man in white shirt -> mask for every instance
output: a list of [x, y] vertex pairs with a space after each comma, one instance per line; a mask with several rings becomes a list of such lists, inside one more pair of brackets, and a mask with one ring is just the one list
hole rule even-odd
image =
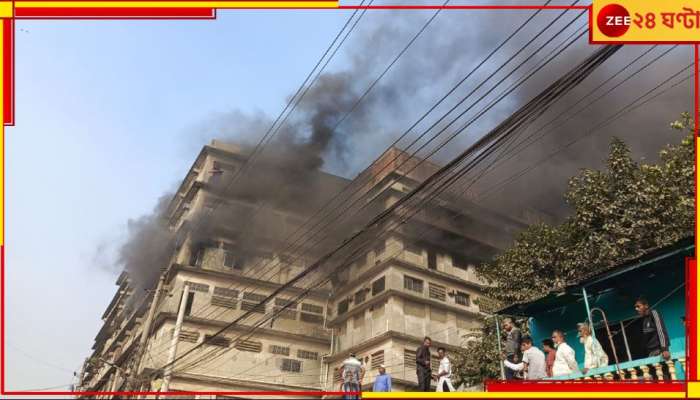
[[556, 354], [552, 372], [555, 377], [579, 372], [578, 364], [575, 357], [575, 352], [565, 341], [565, 336], [563, 331], [559, 330], [554, 330], [551, 338], [555, 345], [556, 349]]
[[444, 347], [438, 347], [438, 356], [440, 361], [439, 366], [438, 373], [433, 376], [437, 381], [436, 390], [438, 392], [454, 392], [455, 389], [451, 382], [451, 363], [449, 359], [446, 355], [446, 351]]
[[341, 391], [347, 393], [344, 397], [347, 400], [356, 400], [360, 398], [360, 395], [362, 380], [364, 376], [365, 370], [360, 360], [357, 358], [355, 353], [351, 353], [349, 358], [348, 358], [343, 361], [340, 373], [342, 380], [341, 387]]
[[521, 344], [520, 348], [523, 355], [521, 363], [513, 363], [506, 359], [504, 363], [506, 367], [514, 371], [524, 371], [526, 380], [538, 380], [543, 379], [547, 376], [546, 371], [545, 354], [539, 349], [532, 345], [532, 339], [529, 337], [523, 337], [521, 340]]

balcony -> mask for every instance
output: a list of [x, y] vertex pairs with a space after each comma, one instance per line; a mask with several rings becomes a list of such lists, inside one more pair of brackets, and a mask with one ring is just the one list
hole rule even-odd
[[550, 378], [547, 378], [553, 380], [628, 380], [651, 381], [655, 380], [664, 381], [663, 370], [663, 365], [667, 367], [671, 380], [683, 380], [686, 375], [686, 364], [685, 353], [682, 352], [672, 353], [670, 360], [666, 361], [661, 356], [657, 356], [620, 363], [618, 366], [614, 365], [593, 369], [586, 374], [578, 373]]

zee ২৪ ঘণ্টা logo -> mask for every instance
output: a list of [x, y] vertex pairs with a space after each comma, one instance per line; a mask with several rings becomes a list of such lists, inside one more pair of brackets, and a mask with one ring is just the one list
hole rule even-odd
[[626, 33], [630, 26], [631, 22], [631, 18], [629, 13], [626, 8], [618, 4], [609, 4], [602, 8], [598, 14], [597, 19], [597, 24], [600, 31], [605, 35], [611, 37], [619, 37]]

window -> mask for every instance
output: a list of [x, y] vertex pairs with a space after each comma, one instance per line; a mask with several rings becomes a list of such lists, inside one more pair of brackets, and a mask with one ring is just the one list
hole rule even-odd
[[227, 297], [217, 296], [212, 296], [211, 301], [211, 305], [215, 306], [228, 308], [232, 309], [236, 309], [237, 307], [237, 301], [238, 300]]
[[231, 342], [228, 338], [220, 336], [205, 335], [205, 343], [208, 345], [222, 347], [229, 347]]
[[418, 246], [416, 244], [410, 243], [404, 243], [404, 250], [406, 251], [414, 254], [420, 256], [422, 255], [422, 249]]
[[275, 306], [273, 310], [276, 314], [275, 318], [278, 319], [296, 320], [297, 311], [288, 309], [284, 309], [281, 307]]
[[203, 259], [204, 253], [204, 247], [200, 245], [193, 248], [190, 259], [190, 265], [198, 267], [201, 267]]
[[299, 349], [297, 353], [297, 357], [303, 359], [313, 360], [317, 360], [319, 355], [317, 352], [315, 352]]
[[404, 276], [404, 288], [413, 291], [421, 293], [423, 292], [423, 281], [409, 276]]
[[437, 268], [437, 255], [435, 251], [433, 250], [428, 250], [428, 268], [434, 270], [438, 269]]
[[323, 316], [314, 314], [310, 314], [304, 313], [302, 312], [300, 315], [300, 319], [301, 321], [310, 323], [319, 324], [323, 323]]
[[298, 373], [302, 372], [302, 362], [298, 360], [290, 359], [285, 358], [281, 360], [280, 370], [282, 371], [289, 372]]
[[416, 365], [416, 352], [412, 350], [406, 349], [404, 349], [404, 367], [409, 367], [407, 368], [415, 367]]
[[187, 301], [185, 307], [184, 315], [188, 317], [191, 313], [194, 300], [195, 293], [193, 292], [189, 292], [188, 295]]
[[243, 300], [255, 301], [256, 302], [261, 302], [265, 300], [267, 296], [261, 294], [257, 294], [252, 292], [244, 292], [243, 296]]
[[[243, 297], [243, 301], [241, 305], [241, 309], [245, 311], [250, 311], [256, 313], [265, 313], [265, 304], [258, 304], [265, 300], [267, 296], [248, 292], [244, 292]], [[244, 301], [248, 299], [250, 301]]]
[[338, 315], [341, 315], [347, 312], [349, 308], [349, 302], [347, 299], [338, 303]]
[[386, 250], [386, 241], [384, 240], [380, 240], [376, 245], [374, 249], [375, 257], [375, 263], [377, 264], [381, 261], [380, 257]]
[[365, 301], [367, 292], [364, 289], [357, 292], [356, 293], [354, 297], [354, 303], [357, 305]]
[[229, 248], [224, 248], [224, 261], [223, 263], [225, 267], [234, 269], [235, 270], [243, 270], [244, 260], [241, 256], [237, 256], [233, 250]]
[[285, 307], [285, 305], [287, 309], [293, 310], [297, 308], [297, 304], [294, 304], [291, 299], [281, 298], [278, 298], [280, 297], [274, 299], [274, 306]]
[[458, 291], [455, 296], [455, 303], [461, 305], [466, 306], [470, 306], [470, 299], [469, 294], [462, 292]]
[[211, 299], [211, 304], [215, 306], [224, 307], [234, 309], [237, 307], [237, 300], [239, 292], [237, 290], [219, 287], [214, 287], [213, 295]]
[[323, 323], [323, 308], [324, 307], [308, 303], [302, 303], [301, 307], [300, 320], [304, 322], [319, 324]]
[[238, 350], [250, 352], [258, 352], [258, 353], [262, 351], [262, 343], [260, 342], [249, 340], [243, 340], [236, 343], [234, 347]]
[[429, 285], [429, 296], [431, 299], [435, 299], [441, 301], [446, 301], [446, 288], [443, 286], [430, 282]]
[[383, 278], [378, 279], [372, 283], [372, 295], [374, 296], [380, 293], [385, 290], [385, 277], [381, 277]]
[[191, 331], [181, 330], [179, 334], [179, 340], [180, 340], [184, 342], [196, 343], [198, 340], [199, 336], [199, 332], [193, 331]]
[[468, 270], [469, 264], [466, 257], [462, 255], [457, 254], [453, 254], [452, 257], [452, 263], [453, 267], [465, 270]]
[[219, 287], [214, 287], [213, 295], [217, 296], [235, 298], [237, 298], [239, 294], [239, 291], [234, 289], [225, 288]]
[[302, 311], [307, 312], [309, 312], [319, 314], [323, 314], [323, 307], [312, 304], [306, 303], [302, 303], [302, 308], [301, 306]]
[[189, 290], [191, 291], [207, 293], [209, 292], [209, 285], [197, 283], [189, 281], [185, 281], [185, 284], [189, 285]]
[[270, 353], [275, 354], [287, 356], [289, 356], [290, 352], [290, 348], [276, 345], [270, 345], [269, 348]]
[[371, 369], [376, 369], [380, 366], [378, 365], [384, 364], [384, 350], [381, 350], [371, 354]]
[[274, 307], [273, 311], [277, 314], [276, 318], [281, 319], [296, 320], [296, 313], [297, 304], [293, 304], [292, 300], [283, 298], [274, 298]]

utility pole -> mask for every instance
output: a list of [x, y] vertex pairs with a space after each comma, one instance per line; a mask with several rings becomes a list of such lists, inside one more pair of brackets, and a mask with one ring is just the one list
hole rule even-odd
[[189, 295], [189, 285], [185, 282], [175, 327], [173, 333], [170, 350], [164, 373], [163, 382], [161, 389], [161, 392], [168, 392], [173, 368], [173, 364], [176, 356], [179, 336], [182, 324]]
[[167, 270], [164, 270], [161, 275], [156, 288], [151, 305], [150, 306], [141, 334], [139, 342], [134, 359], [136, 360], [136, 368], [133, 375], [140, 376], [145, 352], [145, 348], [150, 332], [153, 319], [165, 282]]

